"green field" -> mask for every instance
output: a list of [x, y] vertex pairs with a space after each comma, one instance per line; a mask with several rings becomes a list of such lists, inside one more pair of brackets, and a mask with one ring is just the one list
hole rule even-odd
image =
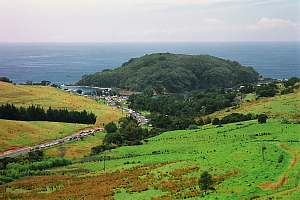
[[[101, 191], [105, 187], [100, 182], [106, 183], [113, 188], [106, 188], [107, 196], [113, 196], [117, 199], [150, 199], [154, 196], [158, 199], [247, 199], [254, 197], [265, 199], [272, 197], [281, 197], [285, 199], [300, 199], [300, 190], [298, 186], [300, 165], [298, 161], [300, 158], [299, 135], [300, 124], [283, 124], [277, 120], [269, 120], [267, 124], [259, 124], [255, 121], [244, 122], [240, 124], [229, 124], [222, 127], [205, 126], [197, 130], [177, 131], [167, 132], [150, 139], [142, 145], [118, 148], [97, 156], [86, 158], [82, 161], [66, 167], [48, 171], [54, 176], [45, 177], [44, 183], [34, 184], [35, 177], [13, 182], [6, 185], [5, 192], [10, 197], [23, 197], [24, 193], [17, 193], [25, 186], [21, 184], [25, 181], [32, 183], [31, 189], [27, 189], [25, 197], [30, 198], [44, 198], [46, 194], [38, 192], [42, 188], [46, 188], [55, 183], [52, 179], [63, 174], [69, 180], [68, 184], [62, 183], [61, 189], [47, 193], [47, 195], [74, 198], [87, 195], [90, 199], [102, 196], [96, 192], [91, 194], [93, 190]], [[215, 190], [202, 197], [198, 185], [198, 178], [205, 169], [213, 175], [215, 181], [214, 186]], [[79, 182], [83, 184], [85, 189], [74, 194], [70, 193], [72, 183]], [[100, 161], [105, 154], [107, 160], [105, 161], [106, 173], [104, 173], [104, 161]], [[264, 157], [262, 153], [262, 147], [266, 147]], [[284, 156], [282, 162], [278, 161], [280, 156]], [[100, 185], [96, 185], [98, 180]]]

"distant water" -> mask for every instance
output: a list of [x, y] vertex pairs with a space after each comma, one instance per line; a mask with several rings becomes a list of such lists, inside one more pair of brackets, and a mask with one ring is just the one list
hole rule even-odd
[[300, 77], [300, 42], [285, 42], [251, 43], [235, 42], [237, 43], [119, 43], [108, 44], [100, 43], [91, 44], [85, 43], [63, 44], [0, 44], [0, 76], [6, 76], [10, 78], [15, 82], [23, 82], [30, 80], [37, 82], [43, 80], [49, 80], [56, 83], [73, 83], [79, 80], [82, 75], [97, 72], [105, 69], [117, 67], [132, 57], [139, 57], [143, 55], [158, 52], [164, 52], [188, 54], [208, 54], [237, 61], [244, 65], [253, 67], [261, 74], [266, 77], [275, 78], [288, 78], [294, 76]]

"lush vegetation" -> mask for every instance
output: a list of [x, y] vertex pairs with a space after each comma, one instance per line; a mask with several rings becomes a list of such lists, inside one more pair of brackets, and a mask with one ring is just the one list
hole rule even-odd
[[174, 130], [187, 129], [190, 125], [197, 124], [202, 125], [211, 122], [209, 121], [205, 122], [202, 120], [195, 120], [196, 117], [203, 116], [214, 112], [221, 109], [235, 105], [238, 103], [236, 97], [237, 96], [236, 92], [220, 90], [209, 90], [201, 92], [195, 92], [190, 94], [182, 95], [165, 95], [155, 96], [150, 93], [135, 94], [130, 96], [128, 100], [129, 108], [139, 111], [149, 111], [151, 114], [147, 117], [149, 117], [153, 126], [162, 130], [163, 131], [170, 130]]
[[258, 96], [259, 97], [271, 97], [275, 96], [278, 90], [277, 91], [277, 87], [276, 84], [272, 83], [271, 84], [267, 84], [261, 85], [262, 86], [256, 88], [256, 93]]
[[197, 56], [191, 55], [184, 55], [165, 53], [159, 53], [157, 54], [146, 55], [140, 58], [134, 58], [125, 63], [121, 67], [111, 70], [107, 70], [90, 75], [86, 75], [77, 83], [80, 85], [90, 85], [104, 87], [116, 87], [136, 91], [143, 91], [148, 89], [153, 90], [157, 93], [163, 93], [168, 92], [173, 93], [177, 93], [195, 90], [211, 88], [227, 88], [247, 83], [255, 83], [258, 79], [258, 74], [253, 68], [241, 66], [238, 62], [226, 60], [212, 56], [204, 55]]
[[107, 150], [115, 148], [117, 146], [140, 145], [142, 140], [147, 138], [158, 134], [155, 130], [155, 129], [150, 130], [140, 127], [137, 120], [131, 117], [124, 117], [126, 118], [121, 118], [119, 121], [119, 129], [113, 122], [106, 124], [105, 128], [107, 132], [103, 141], [103, 144], [101, 145], [96, 146], [91, 149], [91, 154], [97, 154]]
[[117, 129], [117, 125], [113, 122], [111, 122], [107, 124], [106, 123], [105, 127], [104, 127], [107, 133], [112, 133], [116, 132], [118, 128]]
[[6, 158], [0, 159], [0, 181], [7, 182], [27, 176], [41, 175], [45, 175], [48, 173], [44, 171], [44, 170], [56, 167], [65, 166], [71, 164], [71, 161], [67, 160], [63, 158], [45, 158], [44, 160], [44, 156], [42, 151], [34, 151], [36, 152], [31, 152], [24, 156], [20, 156], [16, 158]]
[[[34, 198], [43, 199], [47, 197], [69, 199], [85, 196], [95, 199], [113, 198], [117, 199], [149, 199], [153, 198], [168, 199], [228, 199], [232, 200], [257, 198], [270, 199], [285, 199], [298, 200], [300, 193], [298, 187], [300, 164], [299, 160], [300, 152], [298, 142], [300, 138], [298, 132], [300, 125], [291, 123], [283, 123], [279, 120], [269, 120], [263, 124], [259, 124], [256, 120], [233, 124], [228, 124], [218, 127], [208, 125], [196, 130], [182, 130], [166, 132], [158, 136], [147, 139], [143, 145], [125, 146], [108, 151], [104, 153], [84, 158], [79, 162], [63, 167], [47, 170], [48, 176], [31, 177], [25, 178], [0, 186], [0, 190], [5, 198], [18, 199], [30, 199]], [[206, 175], [199, 179], [206, 170], [211, 175], [211, 179]]]
[[85, 110], [81, 112], [75, 111], [69, 111], [66, 109], [52, 109], [50, 106], [49, 109], [45, 111], [45, 109], [41, 107], [33, 105], [27, 108], [23, 107], [19, 107], [19, 108], [12, 104], [6, 104], [0, 106], [0, 118], [3, 119], [13, 120], [32, 121], [46, 121], [61, 122], [74, 123], [91, 124], [95, 124], [96, 120], [96, 116], [92, 113], [89, 113], [85, 111]]
[[[139, 126], [137, 120], [127, 117], [120, 119], [118, 123], [114, 120], [107, 121], [105, 128], [106, 132], [47, 150], [46, 155], [52, 155], [57, 158], [46, 158], [41, 151], [31, 152], [27, 155], [19, 158], [11, 158], [0, 161], [0, 199], [75, 199], [79, 198], [98, 199], [188, 199], [192, 200], [201, 199], [285, 199], [298, 200], [300, 196], [299, 184], [300, 176], [300, 150], [299, 145], [300, 93], [297, 88], [299, 81], [294, 78], [283, 83], [267, 84], [260, 86], [246, 84], [237, 91], [216, 89], [182, 94], [162, 95], [152, 88], [146, 90], [142, 93], [133, 95], [128, 99], [129, 107], [139, 111], [147, 111], [151, 120], [152, 127]], [[5, 126], [5, 132], [9, 132], [11, 137], [17, 137]], [[85, 151], [92, 147], [90, 156]], [[72, 162], [63, 158], [70, 157], [74, 158]], [[250, 94], [252, 101], [245, 100]], [[19, 121], [10, 121], [16, 123], [28, 123]], [[14, 102], [18, 97], [10, 97]], [[3, 137], [5, 141], [10, 139]], [[18, 137], [22, 138], [22, 133]], [[85, 152], [84, 156], [81, 151]]]

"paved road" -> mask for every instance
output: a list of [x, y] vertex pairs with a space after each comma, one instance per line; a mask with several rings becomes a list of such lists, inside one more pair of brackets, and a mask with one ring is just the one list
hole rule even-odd
[[81, 139], [88, 136], [96, 134], [94, 133], [96, 132], [105, 130], [102, 128], [93, 128], [95, 129], [91, 129], [83, 130], [79, 132], [69, 136], [63, 137], [65, 138], [58, 139], [48, 142], [30, 147], [25, 147], [17, 149], [5, 151], [0, 153], [0, 160], [1, 158], [10, 157], [15, 157], [19, 155], [29, 153], [30, 151], [41, 150], [55, 146], [63, 144], [67, 142], [74, 141]]

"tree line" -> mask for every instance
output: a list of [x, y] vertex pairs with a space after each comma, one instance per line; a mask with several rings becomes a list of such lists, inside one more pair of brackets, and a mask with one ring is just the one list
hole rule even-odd
[[32, 105], [26, 108], [24, 107], [17, 107], [13, 104], [5, 104], [0, 106], [0, 118], [3, 119], [13, 120], [32, 121], [46, 121], [61, 122], [74, 123], [91, 124], [95, 124], [96, 120], [96, 118], [95, 114], [90, 112], [90, 113], [85, 110], [83, 111], [69, 111], [66, 109], [54, 109], [50, 107], [45, 111], [45, 109], [39, 106]]
[[247, 113], [249, 114], [236, 113], [232, 113], [228, 115], [222, 118], [223, 119], [215, 118], [212, 121], [213, 126], [214, 125], [218, 125], [232, 123], [246, 121], [257, 119], [259, 123], [266, 123], [266, 121], [268, 118], [269, 117], [265, 114], [258, 114], [260, 115], [255, 114]]

